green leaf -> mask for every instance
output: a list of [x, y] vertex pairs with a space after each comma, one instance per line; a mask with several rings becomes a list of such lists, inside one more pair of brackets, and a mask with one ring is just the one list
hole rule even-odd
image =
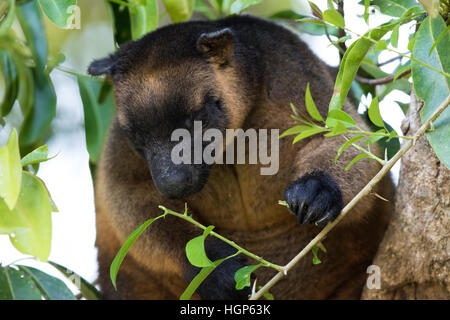
[[339, 148], [336, 156], [334, 160], [335, 164], [342, 153], [344, 151], [354, 143], [355, 143], [360, 140], [364, 138], [364, 136], [360, 135], [361, 136], [356, 136], [347, 141]]
[[160, 218], [165, 216], [164, 214], [154, 218], [150, 219], [146, 221], [140, 226], [131, 233], [124, 242], [116, 255], [110, 267], [110, 276], [113, 286], [117, 290], [116, 284], [116, 280], [117, 276], [120, 266], [124, 259], [130, 248], [141, 234], [156, 220]]
[[43, 261], [47, 261], [50, 252], [51, 244], [51, 215], [52, 207], [48, 192], [42, 181], [35, 176], [23, 170], [21, 187], [19, 197], [16, 205], [13, 210], [9, 209], [3, 200], [0, 200], [0, 234], [9, 234], [11, 243], [22, 253], [32, 255]]
[[135, 40], [140, 38], [147, 33], [156, 29], [158, 25], [159, 16], [158, 13], [157, 0], [131, 0], [134, 5], [129, 8], [132, 39]]
[[23, 121], [20, 133], [20, 142], [21, 146], [27, 146], [31, 145], [44, 135], [46, 131], [50, 129], [50, 124], [56, 114], [56, 97], [54, 89], [49, 76], [42, 71], [33, 70], [34, 90], [34, 97], [33, 99], [34, 103]]
[[211, 225], [209, 226], [205, 229], [203, 233], [203, 237], [205, 237], [206, 238], [214, 228], [214, 227], [215, 226]]
[[311, 249], [313, 256], [313, 263], [314, 265], [321, 264], [322, 262], [318, 257], [318, 251], [321, 250], [324, 252], [326, 252], [326, 250], [322, 243], [319, 242], [318, 244], [314, 245], [315, 246]]
[[383, 71], [377, 66], [375, 62], [369, 59], [369, 55], [372, 53], [374, 57], [373, 57], [375, 61], [378, 61], [378, 55], [380, 51], [371, 50], [363, 60], [360, 66], [362, 70], [368, 73], [371, 77], [376, 78], [382, 78], [388, 76], [389, 74]]
[[4, 9], [8, 11], [3, 11], [3, 17], [0, 21], [0, 36], [5, 35], [11, 27], [14, 21], [15, 15], [15, 11], [16, 7], [15, 6], [15, 0], [7, 0], [8, 4], [7, 5], [5, 0], [1, 6], [0, 4], [0, 10]]
[[16, 129], [12, 128], [8, 141], [0, 150], [0, 199], [2, 197], [9, 210], [12, 210], [16, 205], [20, 193], [22, 174], [22, 167], [20, 163], [20, 156]]
[[211, 7], [206, 3], [202, 0], [196, 0], [195, 2], [194, 11], [202, 14], [211, 20], [217, 19], [219, 18], [219, 14], [214, 10], [214, 7]]
[[109, 125], [112, 120], [115, 110], [114, 100], [112, 94], [101, 104], [97, 101], [100, 94], [101, 87], [101, 83], [99, 80], [85, 76], [77, 76], [80, 94], [83, 104], [86, 138], [86, 143], [91, 163], [97, 163], [100, 155]]
[[343, 133], [344, 133], [348, 132], [347, 128], [342, 121], [338, 121], [334, 127], [333, 126], [332, 131], [324, 135], [324, 136], [329, 137], [339, 135]]
[[237, 0], [233, 2], [230, 8], [230, 14], [237, 14], [245, 10], [249, 7], [256, 4], [260, 3], [263, 0]]
[[31, 145], [37, 141], [49, 128], [50, 124], [56, 113], [56, 96], [52, 84], [48, 75], [45, 70], [47, 62], [47, 54], [48, 50], [45, 29], [38, 3], [37, 1], [31, 1], [22, 4], [17, 11], [17, 16], [26, 39], [27, 45], [30, 49], [36, 66], [32, 69], [32, 73], [34, 85], [34, 103], [25, 115], [20, 134], [20, 141], [21, 147]]
[[400, 148], [400, 142], [398, 138], [395, 138], [389, 141], [386, 141], [384, 134], [393, 130], [395, 130], [387, 123], [383, 121], [384, 125], [383, 129], [380, 129], [371, 122], [368, 115], [368, 110], [364, 110], [366, 111], [361, 115], [367, 123], [373, 132], [383, 134], [383, 136], [379, 135], [374, 135], [372, 136], [364, 142], [365, 145], [369, 145], [376, 142], [380, 148], [380, 154], [387, 154], [388, 159], [390, 159], [397, 153]]
[[414, 47], [414, 45], [416, 38], [417, 33], [414, 33], [412, 37], [410, 37], [408, 43], [407, 47], [410, 52], [412, 52]]
[[304, 131], [295, 137], [292, 143], [294, 144], [299, 141], [310, 136], [326, 131], [326, 130], [327, 129], [318, 127], [319, 128], [313, 128], [306, 131]]
[[34, 82], [33, 78], [32, 69], [27, 66], [24, 58], [15, 51], [12, 55], [16, 67], [18, 72], [18, 87], [19, 85], [17, 99], [19, 103], [23, 115], [28, 114], [32, 107], [34, 103], [34, 95], [35, 97], [34, 88]]
[[13, 300], [14, 298], [14, 291], [12, 287], [11, 288], [11, 283], [9, 275], [7, 273], [7, 268], [10, 268], [8, 267], [2, 267], [0, 264], [0, 299], [1, 301], [6, 300]]
[[299, 125], [288, 129], [282, 133], [279, 137], [280, 138], [282, 138], [289, 135], [297, 134], [304, 131], [310, 130], [312, 127], [304, 125]]
[[131, 13], [125, 7], [113, 2], [106, 1], [107, 7], [109, 9], [110, 15], [113, 19], [113, 30], [115, 42], [119, 45], [121, 45], [127, 42], [132, 40], [131, 23], [130, 19]]
[[95, 287], [82, 277], [76, 273], [52, 261], [47, 262], [58, 270], [68, 279], [78, 287], [82, 296], [87, 300], [100, 300], [101, 295], [99, 291]]
[[278, 200], [278, 204], [284, 206], [288, 207], [289, 209], [289, 206], [287, 202], [283, 200]]
[[318, 18], [322, 19], [323, 15], [323, 14], [319, 7], [314, 3], [310, 1], [308, 1], [310, 7], [313, 14]]
[[74, 13], [69, 8], [77, 4], [77, 0], [39, 0], [39, 3], [43, 11], [48, 18], [56, 25], [61, 28], [65, 28], [71, 23]]
[[317, 253], [317, 249], [315, 248], [312, 249], [313, 257], [313, 264], [315, 265], [320, 264], [322, 263], [320, 259], [318, 258]]
[[39, 290], [46, 300], [76, 300], [74, 295], [64, 282], [59, 279], [45, 273], [37, 269], [27, 266], [17, 265], [20, 271], [29, 276], [33, 281], [36, 285]]
[[363, 13], [364, 20], [366, 23], [367, 25], [369, 22], [369, 12], [370, 0], [364, 0], [364, 15]]
[[374, 49], [374, 50], [378, 51], [385, 50], [387, 48], [387, 44], [386, 40], [380, 40], [376, 45]]
[[188, 286], [182, 294], [179, 299], [180, 300], [189, 300], [191, 297], [195, 292], [199, 285], [206, 279], [208, 275], [224, 261], [232, 257], [230, 256], [225, 258], [214, 261], [212, 266], [205, 267], [201, 269], [201, 270], [194, 278], [189, 284]]
[[207, 257], [204, 246], [204, 241], [206, 237], [203, 235], [197, 237], [190, 240], [186, 245], [186, 255], [190, 263], [194, 266], [203, 268], [204, 267], [209, 267], [213, 266], [213, 262]]
[[314, 265], [321, 264], [322, 262], [318, 257], [318, 252], [321, 247], [320, 246], [316, 244], [311, 250], [313, 255], [313, 263]]
[[412, 7], [411, 7], [406, 11], [403, 13], [399, 20], [400, 20], [401, 25], [402, 24], [410, 20], [415, 14], [416, 16], [416, 18], [414, 18], [418, 20], [422, 19], [417, 16], [421, 14], [423, 14], [424, 16], [425, 13], [419, 5], [417, 5]]
[[250, 286], [250, 277], [252, 273], [253, 272], [260, 267], [261, 267], [261, 264], [257, 264], [259, 265], [255, 265], [245, 266], [239, 269], [235, 272], [234, 279], [236, 283], [235, 289], [240, 290], [241, 290], [245, 287]]
[[113, 87], [109, 80], [106, 78], [104, 78], [102, 82], [98, 98], [97, 100], [99, 104], [102, 104], [106, 101], [113, 89]]
[[416, 0], [372, 0], [370, 4], [375, 5], [380, 9], [380, 12], [386, 15], [392, 16], [395, 17], [400, 17], [409, 9], [415, 6], [417, 6], [417, 4]]
[[28, 47], [31, 49], [32, 55], [36, 65], [37, 69], [44, 70], [47, 62], [47, 56], [48, 52], [47, 41], [43, 19], [39, 8], [38, 1], [28, 1], [17, 7], [17, 16], [26, 39]]
[[323, 20], [324, 20], [338, 27], [342, 27], [341, 28], [345, 27], [345, 23], [344, 19], [341, 14], [337, 11], [332, 9], [328, 9], [323, 12]]
[[370, 106], [369, 107], [368, 114], [369, 118], [372, 122], [374, 124], [379, 127], [383, 127], [384, 125], [383, 120], [381, 116], [379, 108], [378, 97], [374, 97], [371, 102]]
[[195, 291], [198, 287], [209, 275], [215, 268], [215, 266], [211, 266], [209, 267], [205, 267], [201, 269], [201, 270], [194, 278], [189, 284], [188, 286], [182, 294], [179, 299], [180, 300], [189, 300], [191, 297], [195, 292]]
[[339, 121], [343, 123], [347, 128], [350, 127], [354, 127], [356, 124], [352, 117], [343, 111], [339, 109], [329, 110], [327, 117], [326, 122], [325, 122], [328, 127], [331, 128], [335, 127]]
[[25, 166], [47, 161], [55, 157], [55, 156], [49, 158], [48, 155], [48, 149], [47, 145], [42, 145], [44, 146], [39, 147], [28, 154], [24, 157], [22, 158], [21, 162], [22, 166]]
[[[443, 72], [450, 73], [450, 56], [449, 52], [450, 44], [450, 36], [448, 33], [437, 43], [430, 56], [429, 53], [431, 48], [438, 38], [446, 28], [446, 24], [440, 16], [432, 20], [429, 16], [423, 21], [417, 33], [413, 51], [413, 57], [424, 62]], [[412, 61], [411, 66], [414, 89], [417, 96], [424, 101], [421, 117], [423, 123], [433, 114], [436, 109], [447, 97], [450, 93], [450, 78], [415, 61]], [[429, 141], [433, 149], [442, 163], [448, 168], [450, 168], [450, 147], [449, 143], [450, 131], [450, 110], [448, 107], [433, 123], [435, 130], [426, 133]]]
[[164, 5], [171, 18], [172, 22], [176, 23], [181, 22], [188, 20], [191, 16], [195, 5], [195, 0], [162, 0]]
[[450, 30], [450, 26], [449, 24], [437, 38], [434, 42], [431, 48], [430, 49], [429, 54], [430, 56], [432, 52], [440, 41], [447, 35]]
[[358, 155], [354, 158], [351, 161], [346, 167], [345, 170], [348, 171], [352, 165], [358, 161], [367, 157], [369, 156], [366, 154], [360, 154]]
[[297, 20], [298, 22], [309, 23], [310, 23], [322, 26], [328, 26], [323, 21], [315, 18], [302, 18]]
[[309, 87], [309, 83], [307, 83], [307, 87], [305, 95], [305, 100], [306, 108], [310, 116], [314, 119], [318, 121], [324, 122], [324, 121], [317, 108], [311, 95]]
[[[265, 299], [270, 300], [274, 300], [274, 298], [273, 294], [272, 294], [268, 291], [266, 291], [263, 295]], [[263, 287], [261, 286], [257, 286], [257, 290], [259, 290]]]
[[308, 126], [313, 128], [318, 126], [311, 121], [310, 117], [309, 117], [301, 111], [295, 107], [292, 103], [290, 103], [290, 107], [294, 115], [291, 115], [292, 118]]
[[273, 294], [272, 294], [269, 292], [265, 292], [263, 295], [266, 300], [274, 300], [274, 298]]
[[8, 266], [4, 267], [0, 266], [0, 300], [41, 300], [41, 294], [39, 290], [36, 285], [30, 277], [22, 271], [13, 268]]
[[361, 63], [366, 55], [373, 45], [373, 41], [378, 41], [390, 30], [395, 27], [396, 23], [387, 23], [369, 31], [360, 39], [352, 43], [345, 53], [342, 59], [336, 80], [332, 98], [330, 102], [329, 109], [339, 109], [342, 107], [349, 90]]
[[393, 29], [391, 34], [390, 41], [392, 46], [396, 48], [398, 47], [398, 43], [399, 33], [400, 24], [397, 24]]
[[18, 78], [18, 74], [15, 63], [7, 51], [0, 50], [0, 71], [3, 75], [4, 81], [4, 93], [3, 98], [0, 103], [0, 118], [8, 115], [12, 108], [17, 97], [18, 93], [18, 84], [19, 86]]

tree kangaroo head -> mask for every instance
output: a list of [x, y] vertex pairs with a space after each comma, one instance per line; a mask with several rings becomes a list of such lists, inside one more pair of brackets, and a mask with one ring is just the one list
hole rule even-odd
[[[200, 142], [197, 141], [195, 130], [216, 129], [224, 135], [226, 128], [240, 128], [249, 111], [255, 90], [249, 84], [248, 63], [241, 65], [240, 58], [246, 49], [241, 47], [235, 33], [230, 29], [190, 22], [181, 24], [171, 25], [157, 30], [136, 41], [125, 44], [115, 53], [105, 58], [91, 62], [88, 70], [91, 75], [106, 74], [114, 85], [117, 119], [134, 150], [147, 161], [155, 186], [166, 198], [183, 198], [198, 192], [203, 188], [208, 179], [212, 164], [195, 160], [195, 152], [202, 154], [209, 143], [200, 137]], [[190, 134], [194, 142], [184, 146], [176, 155], [191, 161], [173, 161], [174, 151], [179, 141], [174, 141], [173, 134], [178, 129]]]

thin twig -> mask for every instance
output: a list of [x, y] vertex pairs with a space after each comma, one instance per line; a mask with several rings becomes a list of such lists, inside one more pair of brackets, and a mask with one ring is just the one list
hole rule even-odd
[[[268, 267], [273, 268], [279, 271], [283, 271], [283, 267], [270, 262], [256, 255], [241, 247], [234, 242], [218, 234], [213, 231], [210, 231], [209, 235], [217, 238], [228, 244], [238, 250], [238, 252], [248, 256], [253, 259], [261, 263], [263, 267]], [[191, 216], [187, 215], [187, 211], [185, 214], [181, 214], [166, 208], [160, 204], [159, 208], [164, 211], [164, 215], [169, 214], [177, 217], [187, 221], [204, 230], [208, 228], [207, 227], [194, 220]]]
[[340, 59], [341, 61], [344, 54], [345, 54], [345, 50], [334, 41], [332, 40], [328, 31], [328, 29], [327, 25], [324, 25], [325, 34], [327, 38], [331, 44], [332, 45], [339, 51]]
[[[395, 75], [390, 75], [383, 78], [375, 79], [370, 79], [366, 78], [356, 75], [354, 79], [361, 83], [372, 86], [385, 84], [393, 81], [395, 77]], [[411, 69], [408, 69], [401, 73], [396, 79], [399, 79], [408, 75], [411, 73]]]
[[[344, 19], [344, 2], [345, 1], [342, 0], [338, 1], [338, 11]], [[345, 41], [343, 42], [341, 42], [337, 45], [343, 50], [341, 51], [340, 49], [340, 59], [342, 60], [343, 55], [342, 51], [343, 52], [345, 53], [347, 49], [345, 42]], [[341, 38], [347, 35], [344, 29], [343, 28], [339, 28], [338, 33], [338, 37]]]
[[391, 63], [395, 61], [403, 58], [403, 57], [399, 55], [385, 61], [378, 63], [377, 66], [380, 67]]
[[60, 71], [77, 77], [82, 76], [87, 76], [83, 74], [82, 74], [68, 68], [58, 65], [53, 68], [56, 69]]
[[265, 293], [276, 283], [287, 274], [288, 271], [295, 265], [317, 244], [335, 227], [356, 204], [358, 202], [365, 196], [370, 193], [375, 185], [387, 174], [394, 165], [414, 144], [426, 131], [430, 125], [447, 107], [450, 103], [450, 94], [441, 105], [436, 110], [432, 115], [418, 130], [413, 137], [415, 139], [407, 141], [405, 145], [395, 154], [395, 156], [388, 161], [375, 176], [343, 209], [337, 219], [327, 225], [314, 239], [309, 242], [307, 246], [292, 259], [284, 268], [284, 270], [279, 272], [257, 292], [251, 295], [250, 300], [257, 300]]
[[[354, 134], [360, 134], [374, 136], [390, 137], [392, 136], [388, 133], [374, 132], [359, 130], [360, 131], [353, 130], [349, 130], [345, 133]], [[413, 138], [408, 136], [396, 136], [393, 138], [399, 138], [407, 140], [413, 140]]]

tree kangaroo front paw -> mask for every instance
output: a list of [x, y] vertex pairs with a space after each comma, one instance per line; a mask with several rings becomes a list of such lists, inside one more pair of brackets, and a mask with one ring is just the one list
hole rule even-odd
[[296, 216], [300, 224], [312, 223], [316, 224], [332, 221], [338, 216], [343, 206], [342, 196], [340, 188], [329, 174], [323, 171], [317, 169], [312, 172], [304, 175], [300, 178], [292, 183], [284, 192], [284, 197], [288, 204], [290, 209]]

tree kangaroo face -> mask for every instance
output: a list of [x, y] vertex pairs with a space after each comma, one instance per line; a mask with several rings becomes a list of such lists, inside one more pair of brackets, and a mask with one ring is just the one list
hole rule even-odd
[[[194, 133], [194, 129], [198, 130], [198, 125], [194, 125], [195, 120], [201, 122], [201, 131], [212, 128], [224, 131], [228, 123], [227, 119], [226, 106], [220, 93], [212, 85], [214, 81], [210, 74], [201, 68], [181, 66], [177, 68], [173, 66], [166, 70], [145, 74], [138, 78], [132, 76], [127, 81], [117, 83], [116, 90], [117, 113], [120, 125], [127, 136], [132, 146], [147, 162], [156, 187], [166, 198], [182, 198], [200, 191], [208, 179], [209, 173], [212, 165], [203, 163], [195, 163], [193, 157], [195, 152], [194, 148], [196, 143], [200, 143], [203, 151], [207, 144]], [[191, 159], [185, 163], [175, 163], [172, 152], [179, 141], [173, 137], [174, 132], [181, 129], [189, 133], [191, 138], [189, 144]], [[131, 86], [130, 81], [134, 82]]]
[[[175, 199], [186, 197], [200, 191], [207, 182], [212, 164], [194, 162], [194, 147], [198, 148], [198, 140], [190, 143], [192, 159], [189, 163], [174, 163], [172, 153], [179, 141], [172, 138], [174, 131], [180, 128], [189, 131], [191, 138], [195, 140], [194, 129], [199, 127], [193, 123], [200, 120], [203, 130], [214, 128], [224, 133], [226, 128], [238, 126], [241, 121], [238, 116], [239, 98], [229, 84], [234, 76], [234, 68], [231, 62], [231, 32], [227, 29], [224, 33], [200, 34], [196, 41], [183, 44], [184, 55], [174, 49], [162, 52], [158, 47], [158, 38], [152, 40], [151, 34], [143, 39], [127, 44], [115, 54], [103, 59], [94, 61], [88, 69], [92, 75], [108, 74], [112, 80], [114, 85], [117, 118], [132, 147], [148, 164], [155, 186], [165, 197]], [[209, 144], [200, 137], [201, 151]], [[226, 47], [227, 53], [221, 51], [222, 44]], [[160, 48], [168, 47], [160, 44]], [[213, 42], [210, 47], [208, 40]]]

